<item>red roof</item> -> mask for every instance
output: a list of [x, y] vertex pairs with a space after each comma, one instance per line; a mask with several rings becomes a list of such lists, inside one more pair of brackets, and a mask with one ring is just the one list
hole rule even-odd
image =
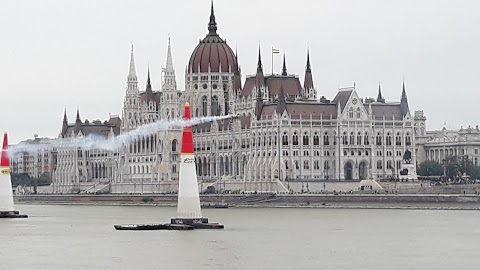
[[234, 53], [230, 47], [222, 40], [220, 39], [216, 42], [212, 42], [209, 40], [200, 42], [193, 52], [190, 58], [187, 72], [192, 73], [196, 73], [200, 72], [204, 73], [209, 72], [233, 72], [236, 67], [236, 58]]
[[[280, 93], [280, 89], [282, 86], [285, 96], [297, 96], [301, 95], [302, 86], [298, 78], [294, 76], [283, 76], [277, 75], [271, 76], [272, 75], [265, 77], [265, 84], [268, 88], [270, 98], [277, 95]], [[244, 96], [251, 96], [253, 89], [256, 85], [256, 79], [258, 79], [254, 76], [246, 79], [246, 81], [242, 92]]]

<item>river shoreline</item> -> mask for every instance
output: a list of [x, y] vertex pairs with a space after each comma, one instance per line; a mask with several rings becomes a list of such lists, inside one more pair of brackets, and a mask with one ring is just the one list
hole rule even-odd
[[[420, 195], [416, 194], [404, 195], [339, 195], [309, 194], [293, 195], [285, 194], [283, 195], [201, 195], [201, 204], [206, 205], [220, 202], [228, 204], [230, 208], [306, 208], [329, 209], [399, 209], [422, 210], [480, 210], [480, 196], [472, 195], [444, 194], [432, 195], [428, 194]], [[15, 203], [30, 205], [87, 205], [110, 206], [145, 206], [168, 207], [176, 207], [177, 195], [151, 195], [29, 195], [15, 196]]]

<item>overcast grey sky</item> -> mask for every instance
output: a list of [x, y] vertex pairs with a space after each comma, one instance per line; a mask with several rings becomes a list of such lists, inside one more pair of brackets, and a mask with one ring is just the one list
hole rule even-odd
[[[237, 48], [243, 76], [255, 73], [258, 43], [261, 42], [264, 70], [271, 72], [271, 45], [286, 51], [288, 71], [299, 75], [303, 79], [307, 45], [310, 49], [315, 85], [321, 95], [333, 98], [339, 87], [351, 86], [355, 80], [359, 96], [376, 96], [379, 80], [386, 100], [400, 100], [401, 84], [404, 77], [411, 110], [421, 109], [425, 111], [430, 129], [441, 128], [445, 120], [450, 129], [480, 123], [478, 105], [480, 94], [479, 80], [480, 70], [480, 2], [475, 0], [394, 0], [302, 0], [290, 1], [268, 0], [215, 0], [215, 9], [219, 33], [233, 49]], [[173, 55], [179, 88], [184, 89], [184, 70], [191, 53], [200, 39], [206, 35], [210, 9], [210, 0], [161, 1], [157, 0], [120, 1], [94, 0], [72, 1], [60, 0], [5, 0], [0, 10], [0, 98], [0, 128], [9, 132], [12, 144], [31, 137], [36, 133], [43, 137], [56, 137], [60, 131], [64, 107], [67, 107], [69, 120], [74, 121], [76, 106], [80, 108], [82, 119], [107, 119], [109, 114], [121, 114], [131, 43], [135, 44], [135, 54], [140, 86], [144, 88], [148, 62], [151, 68], [153, 88], [160, 88], [160, 70], [165, 64], [168, 35], [172, 37]], [[276, 56], [275, 71], [280, 72], [281, 56]]]

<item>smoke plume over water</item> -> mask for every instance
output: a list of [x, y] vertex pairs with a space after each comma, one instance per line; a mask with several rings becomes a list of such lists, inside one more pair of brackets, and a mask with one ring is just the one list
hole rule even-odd
[[9, 156], [14, 157], [20, 153], [29, 153], [47, 150], [54, 148], [59, 149], [79, 149], [90, 150], [94, 149], [112, 151], [119, 150], [122, 146], [127, 145], [136, 139], [140, 139], [144, 136], [152, 135], [158, 132], [165, 131], [177, 128], [181, 128], [187, 126], [192, 126], [205, 123], [234, 117], [230, 115], [228, 116], [217, 116], [211, 117], [193, 118], [189, 120], [177, 120], [167, 121], [163, 120], [143, 125], [134, 130], [129, 131], [129, 132], [108, 138], [100, 136], [90, 135], [84, 137], [66, 138], [61, 138], [35, 143], [22, 142], [9, 148]]

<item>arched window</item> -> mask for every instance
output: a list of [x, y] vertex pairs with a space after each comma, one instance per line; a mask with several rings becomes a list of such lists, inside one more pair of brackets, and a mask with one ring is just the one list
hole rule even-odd
[[342, 141], [344, 145], [347, 145], [348, 143], [348, 137], [346, 132], [344, 132], [342, 137]]
[[387, 169], [392, 169], [393, 167], [392, 166], [392, 162], [393, 161], [389, 160], [387, 162]]
[[215, 116], [219, 116], [220, 114], [218, 99], [217, 95], [212, 97], [212, 104], [211, 102], [212, 109], [211, 107], [212, 115]]
[[411, 144], [411, 137], [409, 133], [406, 134], [405, 142], [407, 146], [410, 146]]
[[355, 139], [354, 136], [354, 132], [351, 132], [350, 135], [350, 144], [353, 145], [355, 144], [354, 139]]
[[204, 96], [202, 98], [202, 114], [203, 116], [207, 116], [207, 98], [208, 97]]
[[175, 173], [177, 172], [177, 168], [176, 164], [173, 164], [172, 167], [172, 172]]
[[303, 145], [309, 145], [309, 135], [308, 137], [307, 132], [305, 132], [303, 136]]
[[382, 145], [382, 136], [380, 132], [378, 132], [376, 138], [376, 145]]
[[356, 113], [356, 118], [359, 118], [357, 119], [361, 118], [361, 112], [360, 108], [357, 108]]
[[298, 136], [296, 130], [293, 135], [293, 145], [298, 145]]
[[362, 136], [360, 132], [358, 132], [357, 137], [357, 145], [361, 145], [362, 143]]
[[382, 169], [383, 167], [382, 161], [380, 160], [378, 160], [377, 163], [377, 169]]
[[325, 145], [329, 145], [330, 143], [329, 144], [329, 139], [328, 132], [325, 132], [324, 135], [323, 140], [323, 144]]
[[349, 109], [348, 117], [350, 118], [354, 118], [354, 109], [352, 108]]
[[178, 143], [176, 139], [175, 138], [172, 142], [172, 152], [176, 152], [177, 150], [177, 145]]
[[368, 132], [365, 132], [364, 139], [364, 145], [369, 145], [369, 136]]
[[390, 145], [388, 146], [392, 145], [392, 137], [390, 133], [391, 132], [388, 132], [386, 138], [386, 145]]
[[319, 145], [319, 136], [317, 132], [315, 132], [314, 135], [313, 141], [314, 145]]
[[397, 146], [401, 146], [402, 143], [401, 140], [400, 132], [397, 132], [395, 139], [395, 142]]

